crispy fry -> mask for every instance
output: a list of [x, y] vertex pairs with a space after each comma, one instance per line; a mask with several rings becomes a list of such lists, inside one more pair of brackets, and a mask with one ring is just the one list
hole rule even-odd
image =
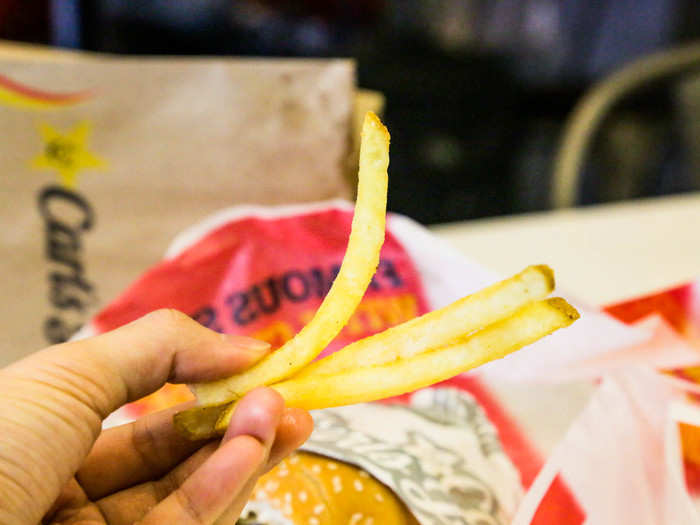
[[287, 406], [314, 409], [371, 401], [397, 395], [425, 387], [504, 356], [570, 324], [578, 318], [578, 312], [561, 298], [543, 300], [554, 288], [554, 275], [548, 266], [531, 266], [515, 276], [457, 301], [448, 306], [349, 345], [340, 351], [315, 363], [309, 364], [331, 341], [348, 321], [362, 298], [378, 264], [380, 251], [384, 238], [389, 138], [388, 132], [374, 114], [368, 113], [363, 124], [357, 202], [347, 249], [339, 274], [311, 322], [281, 348], [244, 373], [216, 382], [194, 385], [200, 405], [176, 414], [174, 421], [179, 432], [190, 439], [204, 439], [225, 433], [239, 398], [256, 386], [269, 385], [283, 396]]
[[194, 390], [201, 405], [210, 405], [236, 400], [254, 387], [280, 381], [296, 373], [316, 357], [344, 327], [362, 298], [378, 266], [380, 250], [384, 240], [389, 154], [389, 133], [375, 114], [368, 113], [363, 124], [360, 154], [358, 182], [358, 195], [347, 250], [338, 275], [331, 288], [312, 320], [298, 334], [279, 349], [242, 374], [214, 382], [194, 385]]
[[541, 265], [529, 267], [512, 277], [459, 300], [450, 305], [351, 344], [339, 351], [302, 369], [294, 378], [300, 378], [312, 375], [328, 375], [357, 368], [383, 364], [402, 358], [408, 358], [425, 351], [447, 345], [456, 339], [489, 325], [511, 314], [528, 302], [545, 298], [554, 289], [554, 278], [552, 270], [548, 266]]
[[[287, 406], [302, 408], [310, 410], [378, 400], [416, 390], [444, 380], [505, 356], [550, 334], [560, 328], [568, 326], [579, 317], [579, 313], [562, 298], [553, 298], [527, 304], [509, 317], [502, 319], [454, 344], [391, 363], [345, 371], [332, 375], [317, 375], [295, 378], [270, 386], [281, 394]], [[235, 407], [233, 403], [222, 414], [216, 424], [214, 433], [223, 433], [227, 427]]]
[[177, 431], [183, 436], [192, 441], [206, 439], [216, 436], [215, 425], [222, 415], [232, 403], [225, 403], [219, 405], [199, 406], [184, 410], [175, 414], [173, 418], [174, 425]]

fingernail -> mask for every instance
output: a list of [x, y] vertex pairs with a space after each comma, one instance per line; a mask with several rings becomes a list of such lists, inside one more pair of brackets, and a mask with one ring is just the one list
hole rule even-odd
[[264, 341], [245, 336], [229, 334], [225, 334], [225, 339], [232, 344], [242, 349], [258, 352], [264, 352], [270, 349], [270, 344]]

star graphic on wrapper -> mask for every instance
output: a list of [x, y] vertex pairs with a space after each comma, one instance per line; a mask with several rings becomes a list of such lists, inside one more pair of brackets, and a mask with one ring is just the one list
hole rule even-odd
[[44, 143], [44, 148], [41, 154], [32, 160], [31, 167], [38, 169], [49, 169], [57, 171], [62, 185], [68, 188], [75, 188], [78, 172], [87, 169], [98, 169], [106, 167], [106, 163], [88, 150], [88, 140], [90, 133], [90, 126], [88, 122], [81, 122], [65, 133], [61, 133], [51, 126], [44, 123], [40, 124], [39, 130]]

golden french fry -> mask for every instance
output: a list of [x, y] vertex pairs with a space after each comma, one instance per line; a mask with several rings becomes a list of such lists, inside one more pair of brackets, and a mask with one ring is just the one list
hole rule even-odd
[[284, 346], [244, 373], [216, 382], [194, 385], [200, 405], [174, 415], [174, 423], [179, 432], [190, 439], [206, 439], [225, 432], [239, 398], [257, 385], [268, 385], [280, 392], [288, 406], [313, 409], [377, 400], [422, 388], [506, 355], [545, 336], [577, 319], [579, 313], [561, 298], [541, 300], [555, 288], [552, 271], [546, 266], [532, 266], [515, 276], [462, 299], [446, 307], [347, 346], [343, 350], [315, 363], [309, 364], [341, 330], [357, 307], [376, 269], [384, 236], [389, 138], [388, 132], [373, 113], [368, 113], [363, 124], [357, 202], [348, 246], [339, 274], [311, 322]]
[[[532, 302], [522, 307], [511, 316], [500, 320], [454, 344], [391, 363], [345, 371], [332, 375], [317, 375], [294, 378], [270, 386], [281, 394], [287, 406], [311, 410], [373, 401], [398, 395], [426, 387], [505, 356], [550, 334], [560, 328], [568, 326], [579, 317], [578, 312], [562, 298], [552, 298], [542, 301]], [[214, 433], [223, 433], [228, 426], [236, 403], [229, 405], [221, 415], [215, 426]]]
[[552, 270], [547, 265], [531, 266], [514, 276], [461, 299], [448, 306], [391, 328], [367, 338], [357, 341], [330, 355], [303, 368], [293, 379], [316, 375], [328, 375], [351, 369], [388, 363], [397, 359], [411, 357], [427, 350], [441, 347], [510, 315], [528, 302], [545, 298], [554, 289], [554, 278]]
[[362, 298], [378, 266], [380, 250], [384, 240], [390, 138], [387, 130], [375, 114], [370, 112], [366, 115], [362, 130], [358, 180], [358, 193], [347, 250], [337, 277], [312, 320], [294, 338], [244, 373], [222, 380], [194, 385], [194, 390], [200, 405], [210, 405], [235, 400], [257, 386], [278, 382], [296, 373], [316, 357], [344, 327]]
[[[462, 299], [442, 309], [430, 313], [349, 345], [340, 351], [322, 360], [307, 366], [290, 379], [295, 381], [312, 376], [331, 375], [352, 370], [391, 363], [399, 359], [405, 359], [417, 354], [445, 346], [454, 341], [510, 315], [532, 300], [544, 297], [554, 288], [554, 278], [551, 270], [546, 266], [531, 266], [515, 276]], [[227, 423], [231, 413], [224, 405], [217, 405], [203, 417], [207, 421], [199, 421], [198, 412], [205, 407], [195, 407], [176, 415], [176, 425], [183, 434], [193, 439], [211, 437], [215, 432], [212, 413], [224, 414], [220, 420], [218, 430], [222, 430]]]
[[184, 410], [179, 412], [174, 415], [173, 420], [174, 425], [179, 434], [193, 441], [197, 440], [208, 439], [217, 435], [215, 425], [222, 415], [232, 403], [225, 403], [219, 405], [199, 406]]

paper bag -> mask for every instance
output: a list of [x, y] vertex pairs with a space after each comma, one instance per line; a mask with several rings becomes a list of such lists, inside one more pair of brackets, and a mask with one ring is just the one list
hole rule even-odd
[[4, 328], [0, 336], [0, 366], [40, 347], [68, 339], [99, 305], [108, 302], [143, 270], [156, 263], [174, 234], [217, 209], [235, 204], [304, 202], [351, 195], [345, 174], [350, 148], [354, 87], [354, 64], [345, 60], [126, 59], [95, 57], [54, 62], [13, 58], [3, 59], [0, 53], [0, 219], [1, 316]]

